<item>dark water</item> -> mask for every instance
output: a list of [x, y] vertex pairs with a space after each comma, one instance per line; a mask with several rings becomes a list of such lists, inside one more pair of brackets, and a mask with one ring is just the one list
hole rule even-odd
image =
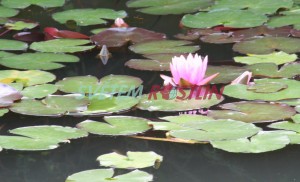
[[[100, 155], [114, 151], [124, 153], [128, 151], [153, 151], [164, 156], [164, 161], [159, 169], [150, 168], [145, 170], [154, 175], [156, 182], [190, 182], [213, 181], [257, 181], [261, 182], [270, 181], [282, 182], [291, 181], [300, 181], [300, 175], [298, 167], [300, 162], [300, 147], [296, 145], [287, 147], [279, 151], [261, 154], [234, 154], [215, 149], [208, 145], [198, 145], [180, 144], [152, 141], [147, 141], [123, 137], [104, 137], [90, 136], [90, 137], [72, 141], [71, 144], [64, 144], [56, 150], [41, 152], [1, 151], [0, 156], [0, 182], [62, 182], [71, 174], [85, 170], [99, 168], [96, 158]], [[67, 29], [64, 25], [60, 25], [51, 19], [51, 13], [58, 11], [76, 8], [98, 7], [111, 8], [118, 10], [126, 10], [129, 16], [126, 22], [132, 26], [141, 27], [168, 34], [169, 38], [181, 31], [177, 25], [182, 16], [154, 16], [142, 14], [126, 8], [125, 1], [103, 0], [92, 0], [86, 1], [74, 0], [68, 2], [64, 8], [44, 10], [38, 7], [31, 7], [23, 11], [18, 17], [37, 21], [41, 23], [41, 27], [50, 26]], [[113, 58], [105, 66], [95, 58], [98, 50], [92, 52], [77, 54], [81, 59], [81, 63], [71, 64], [66, 68], [54, 72], [60, 79], [68, 76], [83, 75], [94, 75], [100, 78], [109, 74], [126, 74], [141, 77], [147, 90], [150, 85], [163, 83], [158, 73], [132, 70], [124, 67], [124, 63], [132, 58], [139, 58], [139, 55], [133, 54], [126, 50], [113, 54]], [[51, 124], [74, 127], [78, 123], [86, 119], [69, 117], [57, 118], [32, 117], [10, 114], [0, 118], [1, 134], [7, 134], [8, 130], [16, 127]], [[231, 49], [231, 45], [217, 45], [201, 44], [202, 48], [199, 53], [203, 55], [209, 54], [211, 64], [217, 64], [221, 61], [231, 60], [235, 53]], [[150, 118], [156, 118], [167, 114], [161, 113], [153, 113], [141, 111], [134, 111], [125, 114]], [[92, 29], [106, 26], [98, 26], [76, 28], [77, 31], [87, 33]], [[118, 175], [125, 171], [115, 170]], [[93, 119], [101, 121], [101, 117]], [[11, 37], [10, 33], [7, 38]]]

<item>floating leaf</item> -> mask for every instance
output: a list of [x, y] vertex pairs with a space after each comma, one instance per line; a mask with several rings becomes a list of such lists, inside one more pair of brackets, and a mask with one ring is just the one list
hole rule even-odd
[[0, 16], [1, 18], [8, 17], [12, 17], [18, 14], [20, 12], [17, 10], [1, 6], [0, 7]]
[[248, 10], [222, 10], [222, 11], [200, 12], [194, 15], [189, 15], [191, 14], [185, 15], [182, 19], [182, 24], [187, 27], [192, 28], [210, 28], [219, 25], [224, 25], [225, 27], [240, 28], [246, 28], [259, 26], [261, 25], [269, 19], [266, 16], [257, 14], [252, 12]]
[[287, 121], [283, 121], [281, 122], [273, 123], [267, 126], [270, 128], [277, 129], [292, 131], [296, 131], [294, 132], [300, 133], [300, 125], [299, 123], [295, 123]]
[[286, 37], [290, 36], [291, 32], [293, 29], [290, 27], [284, 27], [272, 28], [265, 26], [260, 26], [258, 27], [257, 27], [246, 29], [239, 30], [232, 32], [232, 36], [235, 37], [241, 37], [244, 39], [253, 38], [259, 36], [265, 36], [282, 37]]
[[[9, 110], [7, 109], [0, 109], [0, 117], [4, 116], [5, 114], [9, 112]], [[0, 150], [1, 152], [1, 148]]]
[[43, 33], [37, 32], [20, 32], [16, 34], [12, 37], [15, 39], [21, 41], [30, 43], [35, 42], [40, 42], [45, 40], [45, 35]]
[[209, 9], [214, 11], [227, 10], [244, 10], [246, 9], [252, 11], [253, 13], [264, 14], [271, 14], [276, 13], [277, 10], [282, 8], [287, 9], [291, 8], [293, 5], [293, 0], [279, 0], [274, 2], [273, 0], [254, 0], [250, 1], [246, 0], [241, 0], [237, 1], [233, 0], [219, 0]]
[[28, 69], [35, 70], [33, 69], [42, 70], [49, 70], [56, 69], [64, 67], [64, 65], [58, 63], [69, 63], [78, 62], [79, 58], [75, 56], [71, 55], [64, 54], [44, 53], [23, 53], [25, 54], [21, 54], [0, 59], [0, 64], [7, 67], [17, 69]]
[[293, 25], [294, 28], [300, 30], [300, 23], [299, 18], [300, 20], [300, 14], [291, 14], [289, 15], [273, 17], [270, 19], [267, 25], [271, 27], [280, 27], [284, 26]]
[[28, 46], [26, 43], [18, 41], [13, 40], [1, 39], [0, 40], [0, 46], [1, 44], [0, 50], [11, 51], [20, 51], [27, 50]]
[[47, 40], [58, 39], [58, 38], [75, 39], [89, 39], [89, 37], [83, 34], [76, 32], [65, 30], [59, 30], [53, 27], [46, 27], [44, 30], [45, 35], [46, 33]]
[[0, 59], [3, 58], [15, 55], [15, 54], [3, 51], [0, 51]]
[[56, 40], [52, 40], [41, 42], [33, 42], [35, 43], [31, 44], [30, 49], [41, 52], [63, 53], [70, 53], [86, 51], [94, 48], [96, 46], [89, 46], [85, 45], [90, 43], [90, 41], [88, 40], [68, 39], [54, 39]]
[[4, 84], [0, 83], [0, 108], [3, 107], [7, 107], [13, 104], [14, 102], [14, 101], [18, 100], [22, 98], [22, 94], [18, 91], [12, 87], [6, 84]]
[[137, 10], [139, 11], [148, 14], [157, 15], [178, 14], [188, 13], [195, 12], [202, 9], [206, 9], [208, 7], [212, 4], [212, 0], [196, 0], [198, 1], [190, 0], [183, 1], [177, 0], [162, 1], [156, 0], [131, 0], [127, 2], [127, 6], [131, 8], [142, 8]]
[[137, 169], [149, 167], [156, 165], [156, 163], [161, 163], [163, 160], [163, 156], [159, 155], [154, 152], [132, 152], [130, 151], [126, 153], [126, 156], [122, 155], [119, 154], [114, 152], [112, 153], [102, 155], [97, 158], [97, 161], [99, 161], [101, 166], [118, 168], [127, 169]]
[[94, 170], [81, 171], [83, 172], [76, 173], [72, 175], [67, 178], [66, 182], [100, 182], [98, 181], [105, 182], [113, 181], [118, 182], [149, 182], [153, 180], [153, 176], [145, 172], [137, 170], [121, 175], [115, 176], [113, 177], [114, 172], [113, 169], [92, 169]]
[[40, 6], [44, 8], [48, 8], [57, 7], [63, 6], [65, 2], [65, 0], [50, 0], [52, 1], [44, 0], [10, 0], [2, 0], [1, 4], [7, 7], [14, 8], [23, 9], [29, 7], [31, 5], [35, 5]]
[[242, 56], [234, 57], [235, 62], [246, 64], [250, 65], [258, 63], [274, 63], [277, 65], [279, 65], [295, 61], [298, 58], [296, 54], [288, 54], [284, 52], [280, 51], [281, 52], [274, 52], [270, 54], [263, 55], [249, 54], [246, 56]]
[[233, 43], [241, 41], [244, 38], [240, 37], [233, 37], [231, 33], [217, 33], [215, 34], [207, 35], [200, 38], [200, 40], [207, 43], [222, 44]]
[[10, 30], [19, 30], [28, 29], [32, 29], [38, 26], [39, 24], [37, 22], [27, 21], [19, 21], [15, 20], [17, 21], [10, 21], [3, 26]]
[[130, 50], [138, 54], [151, 54], [170, 53], [192, 53], [197, 51], [200, 49], [199, 46], [191, 45], [189, 45], [193, 43], [188, 41], [172, 40], [161, 40], [159, 41], [152, 41], [140, 43], [138, 43], [129, 47]]
[[210, 65], [207, 67], [206, 76], [212, 75], [216, 73], [218, 73], [220, 74], [209, 83], [213, 83], [216, 84], [223, 83], [229, 83], [231, 82], [247, 70], [246, 68], [242, 67], [226, 65], [220, 66], [210, 66]]
[[147, 125], [149, 120], [142, 118], [126, 116], [107, 116], [103, 118], [106, 122], [107, 123], [88, 120], [84, 121], [78, 124], [77, 127], [83, 130], [93, 134], [102, 135], [111, 135], [115, 136], [122, 135], [135, 135], [139, 133], [142, 133], [152, 128]]
[[52, 74], [48, 72], [36, 70], [23, 71], [11, 70], [1, 70], [0, 73], [0, 82], [5, 83], [11, 83], [15, 82], [17, 83], [21, 83], [25, 86], [31, 86], [51, 82], [56, 79], [55, 75]]
[[288, 53], [293, 53], [300, 52], [300, 39], [281, 37], [264, 37], [262, 38], [258, 38], [253, 40], [245, 41], [240, 42], [235, 44], [233, 47], [234, 51], [245, 54], [270, 54], [274, 52], [275, 51], [282, 51]]
[[108, 47], [121, 47], [125, 45], [129, 42], [134, 44], [137, 43], [145, 41], [156, 40], [161, 40], [166, 38], [166, 34], [158, 33], [144, 29], [140, 28], [132, 27], [128, 28], [110, 28], [103, 31], [91, 37], [91, 39], [96, 45], [101, 46], [105, 45]]
[[230, 119], [242, 121], [250, 123], [254, 123], [269, 122], [290, 118], [297, 113], [295, 111], [293, 108], [286, 105], [280, 104], [272, 104], [265, 102], [237, 102], [233, 103], [229, 103], [218, 106], [223, 109], [225, 110], [210, 110], [208, 114], [208, 116], [216, 119]]
[[283, 79], [260, 79], [258, 80], [254, 80], [256, 85], [257, 84], [266, 84], [270, 85], [270, 83], [279, 84], [283, 84], [288, 86], [287, 88], [275, 93], [258, 93], [254, 91], [256, 90], [249, 90], [247, 85], [243, 85], [239, 84], [235, 85], [229, 85], [225, 87], [223, 94], [227, 95], [227, 96], [241, 99], [252, 100], [256, 100], [275, 101], [287, 99], [295, 99], [300, 98], [300, 94], [299, 90], [300, 86], [300, 82], [295, 80]]
[[68, 93], [92, 94], [101, 93], [103, 94], [108, 93], [112, 94], [117, 93], [125, 93], [130, 91], [133, 90], [138, 87], [142, 84], [142, 80], [139, 78], [131, 76], [123, 75], [109, 75], [100, 79], [100, 82], [97, 77], [91, 76], [80, 76], [64, 78], [64, 79], [56, 83], [56, 84], [59, 88], [59, 90]]
[[285, 100], [281, 100], [277, 102], [282, 103], [292, 106], [295, 106], [300, 105], [300, 99], [287, 99]]
[[44, 84], [40, 85], [37, 85], [29, 87], [27, 87], [21, 92], [23, 96], [27, 97], [28, 98], [33, 98], [40, 99], [52, 94], [56, 92], [58, 88], [57, 87], [57, 86], [50, 84]]
[[244, 138], [236, 140], [218, 141], [212, 141], [211, 143], [215, 149], [216, 148], [221, 149], [229, 152], [240, 153], [260, 153], [272, 151], [284, 148], [284, 147], [290, 143], [290, 140], [288, 136], [283, 134], [282, 132], [272, 131], [261, 131], [250, 139]]
[[295, 123], [300, 124], [300, 114], [297, 114], [292, 117], [292, 118], [294, 122]]
[[103, 19], [115, 20], [117, 18], [125, 18], [127, 15], [125, 11], [117, 11], [110, 9], [98, 8], [100, 9], [74, 9], [56, 13], [52, 16], [54, 20], [58, 21], [59, 23], [64, 24], [68, 21], [70, 20], [74, 20], [77, 24], [79, 26], [83, 26], [94, 25], [103, 24], [107, 23], [107, 21]]

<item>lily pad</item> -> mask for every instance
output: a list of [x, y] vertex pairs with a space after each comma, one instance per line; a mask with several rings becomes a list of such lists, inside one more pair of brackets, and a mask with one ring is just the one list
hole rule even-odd
[[[9, 110], [7, 109], [0, 109], [0, 117], [4, 116], [5, 114], [9, 112]], [[1, 151], [1, 150], [0, 149], [0, 151]]]
[[295, 123], [287, 121], [281, 121], [283, 122], [279, 122], [273, 123], [267, 126], [270, 128], [277, 129], [292, 131], [296, 131], [294, 132], [300, 133], [300, 125], [299, 123]]
[[276, 16], [271, 18], [268, 23], [267, 25], [271, 27], [279, 27], [291, 25], [293, 26], [293, 28], [300, 30], [300, 14], [289, 14], [291, 15], [280, 16], [276, 17]]
[[0, 59], [3, 58], [15, 55], [15, 54], [3, 51], [0, 51]]
[[1, 70], [0, 73], [0, 82], [5, 83], [11, 83], [15, 82], [17, 83], [21, 83], [25, 86], [31, 86], [51, 82], [56, 79], [55, 75], [54, 75], [51, 73], [43, 71], [35, 70], [24, 71], [10, 70]]
[[45, 97], [54, 93], [58, 90], [57, 86], [50, 84], [41, 84], [43, 85], [38, 85], [27, 87], [21, 92], [23, 96], [27, 97], [28, 98], [36, 99], [40, 99]]
[[28, 29], [32, 29], [38, 26], [39, 24], [40, 23], [29, 21], [19, 21], [21, 20], [17, 21], [17, 20], [15, 21], [10, 21], [4, 25], [4, 27], [10, 30], [19, 30]]
[[222, 44], [233, 43], [241, 41], [244, 38], [242, 37], [234, 37], [233, 38], [232, 33], [214, 33], [216, 34], [207, 35], [200, 38], [201, 41], [203, 42], [217, 44]]
[[147, 173], [142, 171], [136, 170], [133, 171], [122, 175], [114, 176], [113, 177], [114, 173], [113, 169], [92, 169], [94, 170], [81, 171], [83, 172], [76, 173], [70, 176], [66, 179], [66, 182], [99, 182], [99, 181], [103, 182], [107, 181], [108, 182], [114, 180], [112, 181], [119, 182], [149, 182], [153, 180], [153, 176]]
[[296, 54], [288, 54], [284, 52], [280, 51], [281, 52], [276, 52], [269, 54], [263, 55], [249, 54], [246, 56], [242, 56], [234, 57], [235, 62], [246, 64], [250, 65], [258, 63], [274, 63], [277, 65], [279, 65], [295, 61], [298, 58]]
[[254, 13], [248, 10], [219, 10], [221, 11], [200, 12], [194, 15], [189, 15], [191, 14], [185, 15], [182, 19], [182, 24], [187, 27], [192, 28], [210, 28], [219, 25], [224, 25], [225, 27], [240, 28], [247, 28], [259, 26], [266, 22], [268, 19], [266, 16]]
[[57, 7], [63, 6], [65, 2], [65, 0], [50, 0], [52, 1], [44, 0], [10, 0], [2, 0], [1, 4], [7, 7], [14, 8], [23, 9], [29, 7], [31, 5], [35, 5], [40, 6], [44, 8], [48, 8]]
[[177, 14], [190, 13], [195, 12], [199, 10], [208, 8], [213, 2], [210, 0], [196, 0], [198, 1], [190, 0], [183, 1], [179, 0], [171, 0], [167, 1], [153, 0], [131, 0], [127, 2], [127, 6], [131, 8], [142, 8], [137, 10], [139, 11], [147, 14], [158, 15]]
[[282, 51], [288, 53], [293, 53], [300, 52], [300, 39], [281, 37], [262, 37], [264, 38], [259, 38], [252, 40], [244, 41], [237, 43], [233, 46], [233, 50], [244, 54], [270, 54], [274, 52], [275, 51]]
[[246, 29], [239, 30], [232, 32], [232, 36], [235, 37], [241, 37], [244, 39], [253, 38], [259, 36], [264, 36], [283, 37], [289, 37], [293, 29], [292, 28], [287, 26], [285, 27], [272, 28], [265, 26], [260, 26], [258, 27], [257, 27]]
[[230, 119], [242, 121], [250, 123], [254, 123], [269, 122], [290, 118], [297, 113], [295, 111], [292, 107], [282, 104], [273, 104], [265, 102], [236, 102], [234, 103], [229, 103], [218, 106], [223, 109], [225, 110], [211, 110], [208, 112], [208, 116], [217, 119]]
[[7, 107], [13, 104], [14, 102], [14, 101], [18, 100], [22, 98], [22, 94], [17, 90], [9, 85], [0, 83], [0, 108], [3, 107]]
[[240, 153], [260, 153], [272, 151], [281, 149], [283, 148], [290, 143], [290, 140], [288, 136], [276, 131], [261, 131], [256, 135], [250, 138], [251, 139], [244, 138], [236, 140], [218, 141], [212, 141], [211, 143], [214, 148], [216, 148], [224, 150], [229, 152]]
[[225, 86], [225, 88], [223, 94], [227, 95], [227, 96], [241, 99], [252, 100], [276, 101], [288, 99], [296, 99], [300, 98], [300, 94], [299, 90], [300, 86], [300, 82], [295, 80], [283, 79], [260, 79], [258, 80], [254, 80], [255, 84], [262, 84], [266, 83], [266, 84], [270, 85], [270, 83], [279, 84], [283, 84], [288, 86], [287, 88], [275, 93], [258, 93], [254, 91], [256, 90], [249, 90], [247, 85], [243, 85], [239, 84], [235, 85], [231, 85]]
[[65, 66], [59, 63], [69, 63], [78, 62], [79, 58], [75, 56], [71, 55], [64, 54], [44, 53], [25, 53], [19, 55], [11, 56], [0, 59], [0, 64], [7, 67], [11, 68], [20, 69], [27, 69], [36, 70], [34, 69], [41, 70], [49, 70], [56, 69], [64, 67]]
[[155, 166], [156, 163], [161, 163], [163, 160], [163, 156], [159, 155], [154, 152], [134, 152], [128, 151], [126, 156], [114, 152], [112, 153], [102, 155], [97, 158], [97, 161], [99, 161], [101, 166], [118, 168], [127, 169], [137, 169]]
[[108, 93], [112, 94], [117, 93], [125, 93], [135, 89], [141, 85], [143, 81], [139, 78], [131, 76], [123, 75], [109, 75], [100, 79], [100, 82], [97, 77], [91, 76], [80, 76], [64, 78], [64, 79], [56, 83], [56, 86], [58, 86], [59, 90], [66, 93], [70, 93], [91, 94], [101, 93], [103, 94]]
[[3, 18], [8, 17], [12, 17], [18, 14], [20, 12], [17, 10], [1, 6], [0, 7], [0, 17]]
[[85, 44], [89, 44], [90, 42], [89, 40], [69, 39], [54, 39], [56, 40], [52, 40], [40, 42], [33, 42], [35, 43], [31, 44], [30, 49], [41, 52], [60, 53], [70, 53], [81, 52], [89, 50], [94, 48], [96, 46], [89, 46]]
[[28, 46], [27, 43], [22, 42], [13, 40], [1, 39], [0, 40], [0, 46], [1, 44], [0, 50], [9, 51], [22, 51], [27, 50]]
[[177, 138], [189, 140], [194, 140], [203, 142], [210, 141], [227, 140], [231, 140], [250, 137], [250, 136], [254, 135], [260, 131], [261, 129], [257, 127], [253, 124], [245, 123], [240, 121], [228, 120], [213, 120], [211, 121], [200, 121], [202, 122], [197, 121], [184, 123], [183, 126], [185, 126], [189, 127], [189, 129], [177, 130], [170, 131], [170, 135]]
[[300, 99], [287, 99], [285, 100], [281, 100], [277, 102], [282, 103], [292, 106], [295, 106], [300, 105]]
[[188, 41], [174, 40], [160, 40], [158, 41], [152, 41], [140, 43], [138, 43], [129, 47], [130, 50], [138, 54], [147, 54], [145, 55], [151, 54], [170, 53], [192, 53], [197, 51], [201, 48], [199, 46], [191, 45], [193, 43]]
[[83, 130], [93, 134], [102, 135], [111, 135], [115, 136], [130, 135], [136, 135], [136, 134], [145, 132], [150, 129], [152, 128], [147, 125], [149, 120], [142, 118], [126, 116], [108, 116], [103, 118], [107, 122], [105, 123], [96, 121], [88, 120], [82, 122], [77, 125], [77, 127]]
[[245, 68], [249, 70], [257, 77], [277, 78], [292, 78], [300, 74], [300, 63], [296, 62], [292, 63], [288, 63], [284, 65], [278, 70], [278, 66], [274, 63], [262, 63], [250, 65], [246, 67]]
[[25, 115], [40, 116], [61, 116], [68, 113], [72, 112], [76, 112], [83, 111], [87, 110], [87, 106], [90, 102], [86, 99], [79, 99], [75, 96], [71, 95], [66, 95], [68, 96], [49, 96], [47, 97], [43, 100], [42, 101], [30, 99], [25, 99], [18, 103], [14, 103], [9, 109], [13, 112]]
[[117, 11], [110, 9], [98, 8], [100, 9], [74, 9], [56, 13], [52, 16], [54, 20], [58, 21], [59, 23], [64, 24], [68, 21], [70, 20], [74, 20], [77, 24], [79, 26], [83, 26], [94, 25], [103, 24], [107, 23], [107, 21], [103, 19], [114, 20], [117, 18], [125, 18], [127, 15], [125, 11]]
[[253, 1], [243, 0], [236, 1], [234, 0], [219, 0], [209, 9], [214, 11], [227, 10], [244, 10], [246, 9], [252, 11], [253, 13], [264, 14], [269, 14], [269, 15], [277, 12], [277, 10], [282, 8], [287, 9], [291, 8], [293, 5], [293, 0], [279, 0], [274, 2], [273, 0], [251, 0]]
[[161, 40], [166, 38], [166, 34], [158, 33], [144, 29], [140, 28], [132, 27], [129, 28], [110, 28], [101, 32], [96, 35], [92, 36], [91, 39], [96, 45], [101, 46], [105, 45], [108, 47], [121, 47], [125, 45], [130, 42], [134, 44], [137, 43], [145, 41], [156, 40]]
[[212, 75], [218, 73], [220, 74], [209, 83], [213, 83], [216, 84], [223, 83], [229, 83], [231, 82], [247, 70], [245, 67], [232, 66], [228, 65], [218, 66], [213, 66], [209, 65], [207, 68], [206, 75]]

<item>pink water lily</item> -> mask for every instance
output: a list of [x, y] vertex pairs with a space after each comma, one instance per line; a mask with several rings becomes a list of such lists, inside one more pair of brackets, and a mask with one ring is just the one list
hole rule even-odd
[[231, 85], [241, 84], [248, 85], [250, 84], [250, 81], [252, 76], [252, 72], [246, 71], [234, 80], [231, 82]]
[[0, 108], [2, 107], [6, 107], [11, 105], [12, 103], [13, 105], [13, 102], [22, 98], [22, 94], [18, 91], [12, 87], [8, 85], [0, 83]]
[[130, 27], [129, 26], [122, 18], [118, 18], [116, 19], [115, 20], [113, 27], [124, 28]]
[[214, 74], [208, 77], [205, 77], [206, 70], [207, 68], [208, 59], [207, 55], [203, 60], [200, 55], [196, 54], [195, 55], [189, 54], [186, 59], [183, 55], [179, 57], [176, 57], [176, 56], [172, 58], [172, 62], [170, 64], [170, 69], [173, 77], [169, 77], [161, 74], [161, 78], [164, 79], [164, 84], [166, 85], [170, 84], [174, 86], [188, 87], [193, 86], [198, 86], [205, 85], [215, 78], [219, 73]]

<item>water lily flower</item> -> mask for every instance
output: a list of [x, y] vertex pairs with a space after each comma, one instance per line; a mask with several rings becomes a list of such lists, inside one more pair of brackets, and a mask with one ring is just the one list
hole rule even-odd
[[22, 94], [18, 91], [12, 87], [8, 85], [0, 83], [0, 108], [2, 107], [6, 107], [11, 105], [16, 100], [18, 100], [22, 98]]
[[170, 84], [174, 86], [187, 87], [196, 86], [200, 86], [205, 85], [217, 76], [219, 73], [214, 74], [208, 77], [205, 77], [206, 70], [207, 68], [208, 59], [207, 55], [203, 60], [200, 55], [196, 54], [195, 55], [189, 54], [186, 59], [182, 54], [180, 57], [176, 57], [176, 56], [172, 58], [172, 62], [170, 64], [170, 69], [173, 77], [169, 77], [164, 75], [160, 75], [163, 80], [164, 78], [164, 84], [166, 85]]
[[250, 84], [250, 81], [252, 76], [252, 72], [246, 71], [234, 80], [231, 82], [231, 85], [241, 84], [248, 85]]
[[126, 28], [130, 26], [121, 18], [118, 18], [116, 19], [115, 20], [113, 27], [122, 28]]

